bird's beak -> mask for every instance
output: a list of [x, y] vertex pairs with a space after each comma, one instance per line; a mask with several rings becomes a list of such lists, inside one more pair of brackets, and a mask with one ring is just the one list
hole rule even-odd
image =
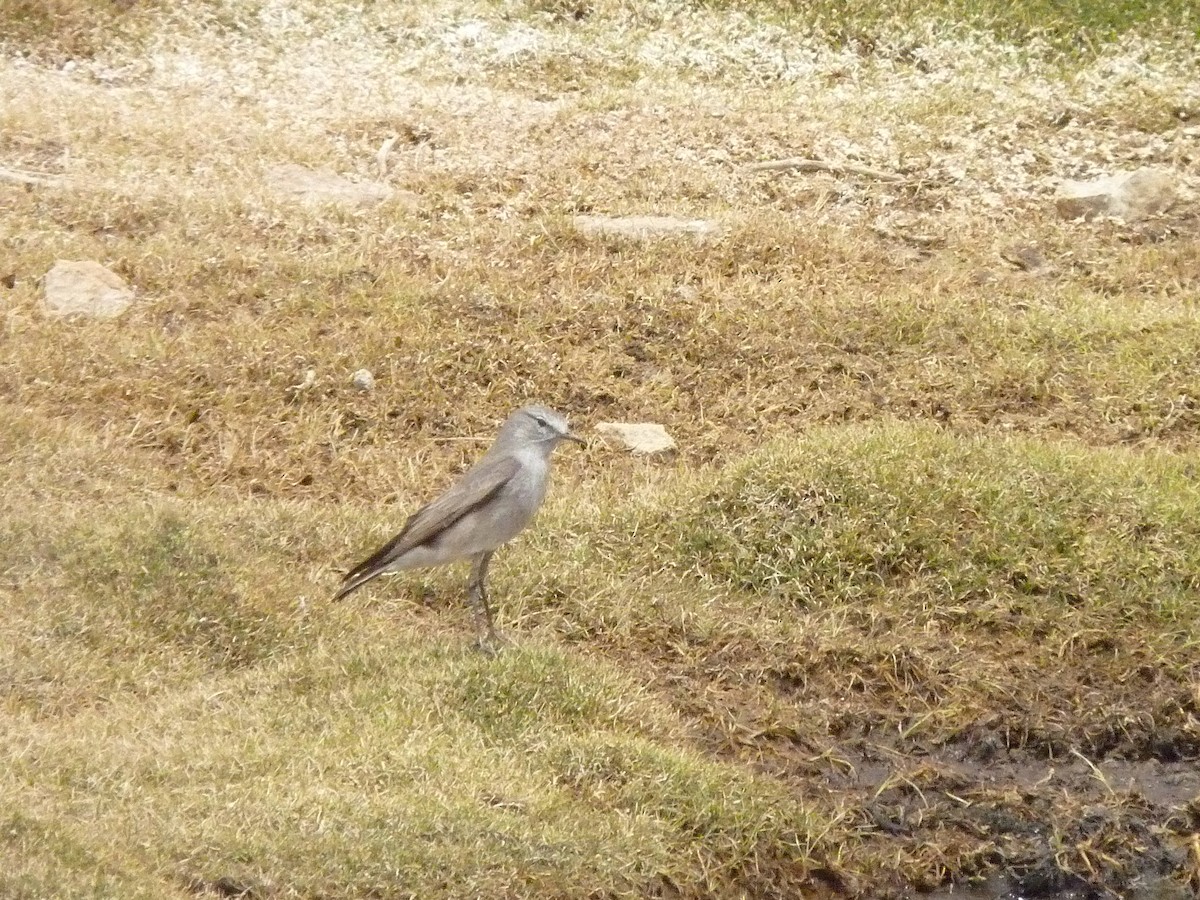
[[588, 446], [588, 442], [574, 433], [568, 432], [562, 435], [562, 439], [572, 441], [586, 448]]

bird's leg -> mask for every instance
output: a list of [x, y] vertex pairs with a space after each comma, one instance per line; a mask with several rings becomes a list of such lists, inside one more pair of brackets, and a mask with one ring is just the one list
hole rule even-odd
[[488, 602], [485, 582], [488, 566], [494, 551], [488, 551], [478, 555], [473, 564], [468, 589], [468, 598], [473, 608], [478, 632], [478, 647], [486, 652], [494, 653], [499, 649], [500, 641], [495, 630], [491, 611]]

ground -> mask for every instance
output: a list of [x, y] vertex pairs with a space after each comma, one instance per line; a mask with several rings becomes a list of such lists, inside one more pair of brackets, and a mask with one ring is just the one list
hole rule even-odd
[[[521, 2], [84, 4], [10, 2], [0, 63], [0, 462], [5, 474], [0, 538], [0, 895], [17, 897], [856, 896], [1188, 897], [1200, 889], [1200, 668], [1195, 626], [1200, 580], [1200, 316], [1200, 55], [1189, 5], [935, 3], [919, 18], [901, 4]], [[532, 399], [561, 408], [585, 437], [599, 421], [660, 421], [679, 442], [675, 454], [639, 459], [604, 445], [559, 450], [550, 500], [534, 528], [496, 556], [491, 590], [511, 648], [493, 659], [473, 652], [462, 570], [406, 574], [331, 604], [336, 579], [481, 452], [507, 411]], [[1054, 206], [1059, 183], [1143, 167], [1172, 174], [1175, 206], [1141, 221], [1063, 221]], [[43, 311], [41, 277], [57, 259], [96, 259], [130, 283], [135, 302], [114, 320], [58, 320]], [[277, 189], [279, 167], [302, 166], [392, 190], [388, 199], [356, 206], [308, 205]], [[643, 238], [584, 234], [578, 216], [668, 216], [711, 223], [710, 231]], [[807, 170], [754, 168], [791, 157], [818, 161]]]

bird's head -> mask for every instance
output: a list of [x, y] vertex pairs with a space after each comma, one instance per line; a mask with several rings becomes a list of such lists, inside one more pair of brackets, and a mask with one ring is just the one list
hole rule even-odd
[[561, 441], [568, 440], [586, 446], [586, 441], [571, 432], [566, 417], [559, 413], [542, 405], [530, 405], [513, 412], [501, 428], [498, 442], [510, 447], [521, 445], [530, 445], [542, 447], [548, 455]]

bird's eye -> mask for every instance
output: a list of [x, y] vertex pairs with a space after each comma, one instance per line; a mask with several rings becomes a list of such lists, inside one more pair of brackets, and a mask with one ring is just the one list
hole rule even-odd
[[538, 426], [542, 428], [547, 428], [547, 423], [545, 419], [539, 416], [535, 416], [535, 421]]

